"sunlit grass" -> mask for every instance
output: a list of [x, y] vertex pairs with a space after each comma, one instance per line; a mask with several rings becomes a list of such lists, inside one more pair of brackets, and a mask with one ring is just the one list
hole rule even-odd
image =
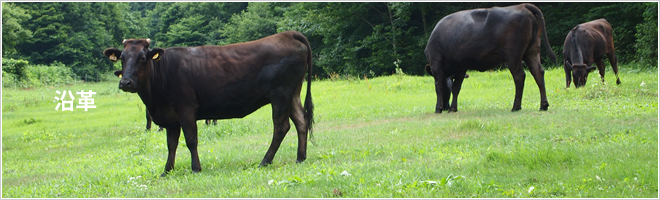
[[[434, 114], [435, 96], [432, 76], [394, 76], [365, 79], [328, 80], [312, 82], [316, 121], [314, 135], [317, 146], [309, 145], [307, 161], [296, 164], [297, 135], [292, 127], [269, 167], [257, 168], [272, 139], [272, 123], [270, 105], [242, 119], [219, 120], [217, 126], [207, 126], [199, 120], [199, 152], [203, 172], [194, 175], [190, 168], [190, 153], [181, 137], [174, 170], [168, 177], [157, 177], [163, 172], [167, 153], [165, 132], [145, 131], [144, 106], [137, 95], [118, 91], [116, 82], [108, 82], [26, 90], [3, 89], [2, 140], [2, 197], [202, 197], [211, 198], [234, 197], [335, 197], [376, 198], [403, 197], [491, 197], [495, 198], [524, 197], [638, 197], [657, 198], [658, 139], [657, 72], [638, 72], [622, 70], [620, 74], [622, 85], [615, 85], [613, 73], [607, 71], [605, 84], [593, 73], [584, 88], [565, 88], [563, 69], [546, 70], [545, 79], [550, 106], [548, 111], [539, 111], [539, 92], [531, 74], [527, 72], [521, 112], [509, 112], [513, 104], [514, 84], [509, 71], [471, 72], [464, 84], [458, 102], [458, 112]], [[77, 108], [72, 112], [55, 111], [55, 90], [83, 90], [97, 91], [94, 97], [97, 108], [86, 112]]]

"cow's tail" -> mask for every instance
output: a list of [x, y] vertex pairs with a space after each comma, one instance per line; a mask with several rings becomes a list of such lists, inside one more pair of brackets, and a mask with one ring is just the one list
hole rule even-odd
[[542, 13], [540, 9], [534, 5], [532, 4], [526, 3], [525, 6], [529, 11], [533, 13], [539, 23], [539, 24], [541, 28], [543, 40], [545, 41], [544, 44], [547, 50], [548, 55], [553, 63], [556, 63], [556, 56], [550, 46], [546, 31], [545, 21]]
[[305, 113], [304, 116], [306, 125], [307, 123], [307, 128], [309, 135], [309, 139], [312, 144], [316, 145], [313, 139], [312, 128], [314, 122], [313, 115], [314, 104], [313, 106], [311, 91], [312, 73], [312, 51], [308, 41], [306, 37], [302, 33], [296, 32], [293, 35], [294, 39], [298, 40], [306, 45], [308, 50], [307, 67], [307, 89], [306, 96], [304, 104], [304, 109]]

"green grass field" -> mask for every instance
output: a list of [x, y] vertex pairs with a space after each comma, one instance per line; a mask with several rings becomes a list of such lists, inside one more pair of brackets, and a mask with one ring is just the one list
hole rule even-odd
[[[539, 92], [531, 74], [527, 72], [521, 112], [511, 112], [514, 95], [514, 83], [508, 70], [489, 72], [470, 72], [459, 97], [458, 112], [434, 114], [435, 96], [432, 76], [392, 76], [369, 79], [328, 80], [312, 82], [316, 122], [314, 132], [315, 145], [309, 145], [307, 161], [295, 164], [297, 141], [294, 127], [288, 134], [270, 166], [258, 168], [272, 138], [271, 110], [269, 105], [242, 119], [219, 120], [217, 126], [207, 126], [199, 120], [199, 152], [203, 171], [194, 175], [190, 168], [190, 154], [181, 137], [174, 171], [165, 178], [157, 177], [163, 172], [167, 153], [165, 132], [145, 131], [144, 106], [137, 95], [117, 90], [117, 81], [27, 90], [2, 89], [2, 198], [31, 197], [103, 197], [107, 198], [136, 197], [315, 197], [390, 198], [488, 197], [495, 198], [522, 197], [614, 197], [658, 198], [658, 72], [628, 70], [623, 66], [620, 74], [622, 85], [616, 85], [613, 72], [607, 71], [605, 83], [601, 83], [597, 73], [592, 73], [585, 88], [565, 88], [563, 68], [547, 70], [545, 77], [550, 108], [545, 112], [539, 111]], [[88, 110], [56, 111], [55, 90], [93, 90], [96, 108]]]

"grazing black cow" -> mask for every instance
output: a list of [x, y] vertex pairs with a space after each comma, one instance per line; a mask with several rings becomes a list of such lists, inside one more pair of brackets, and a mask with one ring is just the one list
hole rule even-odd
[[621, 84], [618, 74], [617, 62], [613, 40], [612, 26], [603, 18], [596, 20], [580, 24], [574, 27], [567, 35], [564, 44], [563, 52], [564, 62], [564, 68], [566, 76], [566, 88], [570, 87], [572, 71], [573, 81], [576, 88], [586, 85], [588, 74], [596, 69], [591, 65], [595, 62], [598, 67], [602, 83], [604, 81], [605, 67], [603, 58], [606, 54], [617, 79], [616, 83]]
[[[197, 148], [198, 141], [196, 119], [218, 119], [241, 118], [270, 103], [272, 107], [272, 114], [274, 126], [274, 134], [269, 148], [259, 166], [271, 164], [273, 158], [290, 127], [289, 118], [294, 122], [298, 135], [297, 163], [306, 160], [307, 140], [312, 128], [313, 118], [313, 106], [311, 94], [311, 76], [312, 64], [311, 49], [305, 36], [295, 31], [286, 31], [257, 40], [243, 43], [220, 46], [176, 47], [164, 49], [159, 48], [149, 49], [150, 39], [132, 39], [123, 41], [124, 51], [109, 47], [102, 53], [113, 61], [121, 58], [123, 75], [118, 87], [126, 92], [138, 93], [155, 123], [167, 129], [168, 157], [163, 176], [173, 169], [181, 128], [183, 131], [187, 146], [191, 154], [191, 165], [193, 172], [201, 171]], [[307, 90], [304, 107], [301, 102], [299, 94], [307, 71]]]
[[[532, 4], [525, 3], [506, 7], [498, 7], [460, 11], [444, 17], [436, 25], [428, 41], [425, 51], [425, 55], [430, 66], [428, 70], [434, 76], [437, 99], [435, 112], [440, 113], [444, 110], [451, 112], [457, 111], [457, 99], [466, 71], [471, 70], [485, 71], [506, 63], [514, 79], [516, 89], [514, 103], [512, 111], [520, 110], [525, 77], [525, 72], [522, 65], [522, 60], [527, 64], [539, 88], [541, 100], [540, 110], [547, 110], [549, 105], [547, 100], [544, 79], [544, 71], [540, 62], [540, 55], [541, 35], [545, 41], [545, 45], [552, 61], [556, 63], [556, 58], [549, 45], [545, 28], [545, 23], [542, 12]], [[446, 77], [453, 77], [454, 81], [450, 89], [447, 83]], [[453, 96], [451, 107], [448, 103], [450, 91]]]

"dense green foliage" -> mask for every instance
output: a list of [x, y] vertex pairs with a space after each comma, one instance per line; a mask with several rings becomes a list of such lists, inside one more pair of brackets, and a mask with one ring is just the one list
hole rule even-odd
[[48, 65], [30, 65], [26, 60], [2, 59], [2, 73], [3, 87], [26, 88], [30, 88], [46, 86], [57, 86], [67, 84], [73, 84], [76, 80], [75, 75], [70, 68], [67, 67], [63, 64], [56, 61], [47, 66]]
[[[160, 178], [167, 156], [165, 132], [145, 131], [144, 105], [138, 95], [119, 91], [116, 81], [25, 90], [4, 88], [2, 94], [2, 198], [11, 198], [318, 198], [475, 198], [658, 198], [658, 75], [656, 70], [633, 71], [631, 66], [623, 66], [619, 74], [624, 84], [616, 85], [611, 71], [607, 73], [605, 83], [597, 76], [590, 76], [586, 87], [564, 89], [563, 69], [553, 68], [545, 72], [549, 111], [539, 111], [539, 92], [532, 76], [527, 72], [521, 112], [510, 112], [515, 87], [509, 71], [475, 72], [463, 83], [457, 113], [434, 114], [435, 96], [432, 77], [401, 75], [316, 81], [312, 85], [315, 108], [314, 138], [317, 145], [308, 145], [307, 160], [296, 164], [297, 136], [293, 127], [284, 139], [271, 166], [258, 168], [272, 138], [272, 110], [270, 104], [241, 119], [218, 120], [218, 126], [208, 126], [198, 120], [199, 144], [198, 148], [202, 169], [200, 173], [192, 174], [190, 167], [190, 153], [181, 135], [174, 171], [166, 177]], [[88, 110], [56, 111], [55, 90], [93, 90], [96, 108]]]
[[[328, 77], [332, 74], [377, 76], [392, 74], [398, 66], [407, 74], [422, 75], [426, 59], [423, 53], [428, 38], [435, 25], [442, 17], [460, 10], [517, 4], [513, 2], [504, 3], [490, 2], [269, 2], [79, 2], [23, 2], [3, 3], [3, 58], [23, 59], [36, 64], [49, 64], [57, 61], [72, 69], [79, 78], [85, 75], [95, 76], [115, 70], [113, 64], [101, 55], [102, 50], [108, 47], [119, 47], [124, 38], [151, 38], [153, 47], [220, 45], [249, 41], [287, 30], [296, 30], [305, 34], [310, 41], [313, 50], [315, 67], [314, 74], [319, 77]], [[622, 63], [640, 62], [642, 66], [657, 68], [657, 2], [585, 2], [578, 3], [566, 2], [537, 2], [536, 5], [544, 12], [550, 44], [560, 59], [564, 39], [568, 31], [577, 24], [605, 17], [613, 26], [618, 60]], [[545, 68], [560, 66], [546, 63]], [[543, 51], [542, 58], [546, 61], [546, 55]]]
[[658, 54], [658, 47], [653, 44], [658, 44], [658, 11], [658, 4], [654, 2], [645, 2], [646, 8], [643, 14], [644, 22], [636, 26], [638, 32], [634, 34], [637, 39], [636, 43], [637, 57], [638, 61], [649, 66], [656, 66]]

